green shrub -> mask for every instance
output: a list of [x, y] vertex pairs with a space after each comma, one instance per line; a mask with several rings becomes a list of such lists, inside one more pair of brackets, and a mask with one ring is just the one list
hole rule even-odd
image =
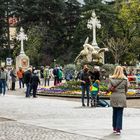
[[66, 90], [80, 90], [81, 81], [80, 83], [80, 81], [76, 81], [72, 80], [74, 81], [68, 81], [63, 84], [56, 87], [57, 88], [63, 89]]
[[112, 64], [104, 64], [102, 67], [102, 69], [104, 69], [106, 73], [107, 76], [112, 75], [116, 66]]
[[76, 75], [76, 68], [75, 64], [67, 64], [69, 65], [65, 65], [64, 68], [64, 75], [68, 74], [69, 72], [73, 77], [74, 79]]

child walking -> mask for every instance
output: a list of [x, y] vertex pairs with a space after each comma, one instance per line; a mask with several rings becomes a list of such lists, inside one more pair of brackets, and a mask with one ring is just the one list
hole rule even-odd
[[90, 87], [91, 99], [91, 107], [95, 106], [96, 107], [98, 103], [98, 97], [97, 97], [99, 90], [100, 81], [98, 80], [97, 80], [93, 83], [92, 84]]

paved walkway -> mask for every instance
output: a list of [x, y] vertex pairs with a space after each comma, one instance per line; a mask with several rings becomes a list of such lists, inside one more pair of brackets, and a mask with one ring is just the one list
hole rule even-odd
[[124, 122], [123, 126], [124, 126], [121, 136], [117, 136], [112, 133], [111, 120], [112, 112], [112, 108], [99, 108], [81, 107], [81, 103], [76, 101], [69, 101], [61, 100], [50, 98], [44, 98], [40, 97], [36, 98], [25, 98], [23, 95], [23, 90], [19, 90], [14, 91], [10, 91], [6, 96], [0, 96], [0, 140], [140, 140], [140, 122], [139, 124], [140, 117], [140, 110], [135, 108], [126, 108], [124, 112]]

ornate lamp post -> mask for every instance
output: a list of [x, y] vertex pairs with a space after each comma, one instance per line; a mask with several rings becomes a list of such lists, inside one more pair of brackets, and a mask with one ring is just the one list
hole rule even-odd
[[23, 28], [21, 26], [20, 31], [16, 38], [17, 40], [21, 41], [21, 47], [20, 54], [23, 55], [25, 54], [24, 50], [23, 45], [24, 40], [27, 40], [28, 39], [26, 34], [24, 32]]
[[96, 48], [99, 48], [96, 41], [96, 27], [100, 29], [101, 27], [100, 21], [98, 20], [94, 10], [93, 9], [92, 15], [90, 19], [89, 21], [88, 19], [87, 28], [94, 30], [93, 31], [93, 35], [92, 46]]
[[56, 64], [56, 59], [54, 59], [54, 69]]

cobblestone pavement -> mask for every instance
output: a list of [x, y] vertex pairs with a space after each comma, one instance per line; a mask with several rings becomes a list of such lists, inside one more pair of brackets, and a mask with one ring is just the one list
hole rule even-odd
[[38, 126], [28, 125], [24, 124], [15, 122], [1, 122], [0, 125], [0, 140], [97, 140], [97, 139], [89, 137], [78, 135], [70, 133], [62, 132], [64, 131], [53, 130], [45, 128], [37, 127]]

